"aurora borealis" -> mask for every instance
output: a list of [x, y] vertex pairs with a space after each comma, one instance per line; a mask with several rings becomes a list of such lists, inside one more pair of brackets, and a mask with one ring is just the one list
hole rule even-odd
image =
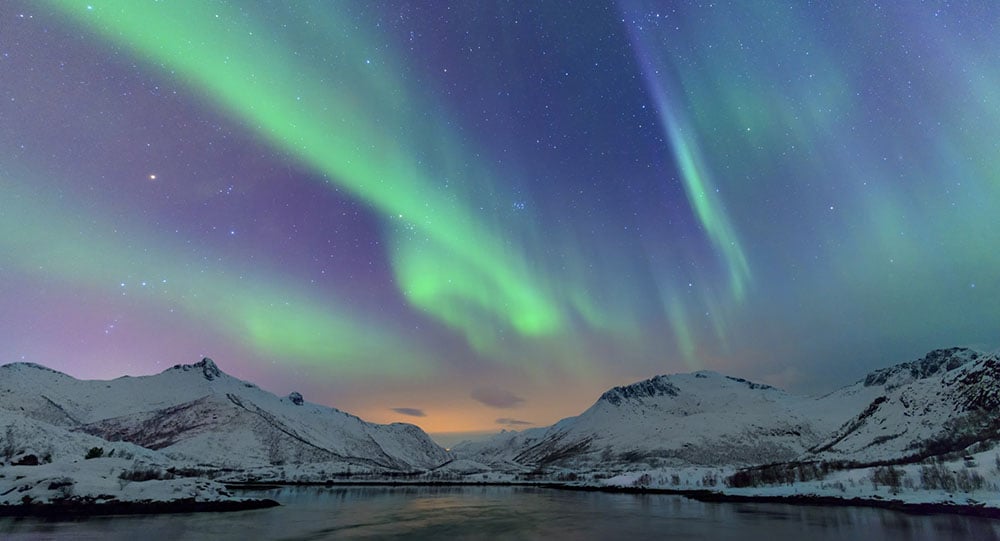
[[146, 374], [209, 354], [229, 373], [283, 394], [293, 390], [374, 421], [413, 421], [431, 432], [488, 430], [548, 423], [586, 408], [605, 388], [662, 373], [709, 369], [809, 392], [852, 382], [869, 370], [948, 346], [998, 347], [1000, 289], [1000, 6], [982, 2], [808, 4], [804, 2], [523, 2], [170, 2], [55, 1], [0, 4], [0, 362], [33, 361], [88, 379]]

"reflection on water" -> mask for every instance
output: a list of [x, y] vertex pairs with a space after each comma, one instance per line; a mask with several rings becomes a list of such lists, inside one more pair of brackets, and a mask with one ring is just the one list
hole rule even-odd
[[490, 539], [614, 539], [631, 538], [718, 539], [724, 540], [843, 539], [929, 540], [948, 539], [1000, 540], [1000, 521], [947, 515], [919, 516], [877, 509], [740, 503], [702, 503], [676, 496], [595, 493], [512, 487], [293, 487], [249, 492], [251, 496], [275, 498], [283, 507], [243, 512], [147, 516], [106, 517], [61, 521], [30, 519], [0, 519], [0, 537], [7, 539], [281, 539], [289, 540], [419, 538]]

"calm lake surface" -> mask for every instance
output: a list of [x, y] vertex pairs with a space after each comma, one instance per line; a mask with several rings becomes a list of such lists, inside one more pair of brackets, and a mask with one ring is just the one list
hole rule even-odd
[[30, 539], [230, 539], [235, 540], [270, 539], [300, 540], [405, 538], [410, 539], [708, 539], [751, 541], [851, 539], [920, 540], [955, 539], [1000, 540], [1000, 520], [945, 515], [919, 516], [877, 509], [738, 503], [702, 503], [677, 496], [618, 494], [512, 487], [293, 487], [245, 492], [248, 496], [269, 497], [284, 504], [278, 508], [242, 512], [144, 516], [103, 517], [69, 521], [50, 521], [34, 519], [0, 519], [0, 539]]

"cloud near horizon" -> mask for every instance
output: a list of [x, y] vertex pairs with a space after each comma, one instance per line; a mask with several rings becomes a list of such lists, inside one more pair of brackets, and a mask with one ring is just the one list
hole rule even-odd
[[511, 426], [519, 426], [534, 425], [535, 423], [528, 421], [511, 418], [498, 418], [495, 422], [500, 425]]
[[477, 388], [470, 393], [470, 397], [483, 404], [490, 407], [502, 409], [508, 409], [520, 406], [525, 400], [509, 391], [497, 388]]
[[397, 407], [395, 408], [389, 408], [393, 411], [400, 414], [415, 417], [426, 417], [426, 413], [422, 409], [405, 407]]

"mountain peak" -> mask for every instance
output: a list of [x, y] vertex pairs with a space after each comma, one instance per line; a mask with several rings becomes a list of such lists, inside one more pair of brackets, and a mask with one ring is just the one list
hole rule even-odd
[[218, 367], [212, 359], [208, 357], [204, 357], [201, 361], [193, 364], [177, 364], [170, 369], [175, 370], [179, 370], [187, 372], [193, 370], [200, 371], [206, 380], [211, 381], [222, 376], [223, 372]]
[[603, 394], [600, 399], [608, 402], [614, 405], [620, 405], [623, 400], [661, 396], [667, 395], [672, 396], [677, 396], [678, 392], [678, 388], [671, 382], [668, 376], [661, 375], [652, 378], [628, 385], [615, 387]]
[[867, 375], [864, 381], [866, 387], [881, 385], [889, 387], [895, 387], [913, 380], [925, 379], [939, 373], [950, 371], [980, 357], [980, 353], [965, 347], [953, 347], [945, 349], [936, 349], [929, 352], [922, 358], [914, 361], [901, 363], [890, 367], [877, 370]]

